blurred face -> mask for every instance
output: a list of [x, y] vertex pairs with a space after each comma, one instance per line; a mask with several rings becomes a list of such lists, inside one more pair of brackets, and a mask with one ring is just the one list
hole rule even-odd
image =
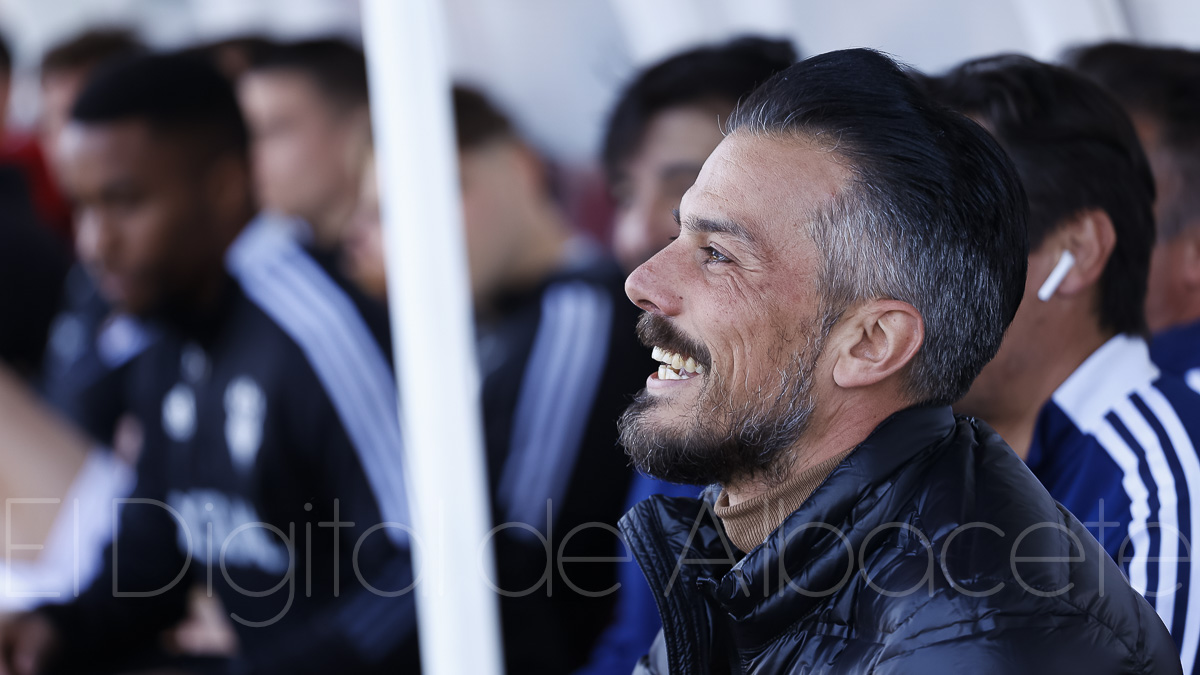
[[343, 251], [347, 275], [372, 297], [383, 298], [386, 294], [386, 282], [382, 231], [376, 174], [373, 162], [364, 170], [360, 198], [354, 214]]
[[87, 74], [85, 71], [64, 70], [48, 72], [43, 77], [41, 85], [41, 111], [38, 123], [38, 129], [41, 146], [51, 160], [51, 168], [61, 182], [62, 167], [57, 164], [58, 153], [57, 148], [60, 136], [69, 119], [70, 110], [82, 88]]
[[[1151, 255], [1145, 311], [1149, 329], [1155, 332], [1200, 319], [1200, 243], [1196, 225], [1200, 215], [1187, 212], [1188, 190], [1193, 189], [1181, 173], [1172, 154], [1156, 142], [1158, 127], [1143, 119], [1137, 127], [1151, 165], [1156, 185], [1155, 217], [1159, 232]], [[1173, 233], [1169, 239], [1162, 236], [1163, 230]]]
[[525, 244], [522, 232], [532, 204], [539, 199], [537, 162], [530, 152], [518, 143], [508, 140], [497, 140], [459, 154], [464, 225], [471, 282], [476, 299], [484, 297], [506, 286], [509, 275], [514, 273], [514, 262], [519, 254], [519, 248]]
[[229, 200], [204, 189], [210, 177], [196, 168], [195, 162], [183, 145], [155, 136], [144, 122], [134, 120], [100, 124], [69, 123], [63, 132], [59, 151], [67, 191], [75, 206], [77, 253], [108, 301], [137, 316], [152, 313], [168, 302], [196, 292], [199, 285], [221, 270], [224, 243], [211, 216], [214, 201]]
[[[1190, 308], [1196, 303], [1195, 296], [1200, 288], [1200, 270], [1196, 269], [1198, 262], [1195, 257], [1197, 245], [1189, 240], [1188, 233], [1178, 238], [1157, 243], [1152, 251], [1145, 309], [1148, 326], [1151, 332], [1156, 333], [1200, 318], [1189, 313]], [[1196, 235], [1192, 232], [1190, 239], [1196, 239]]]
[[[363, 112], [337, 111], [322, 95], [310, 78], [303, 73], [281, 70], [251, 71], [239, 82], [239, 98], [253, 137], [253, 161], [255, 182], [261, 206], [300, 217], [317, 227], [325, 226], [326, 212], [343, 204], [352, 205], [356, 200], [360, 186], [359, 169], [363, 160], [355, 152], [363, 143], [361, 136], [365, 131], [366, 117]], [[318, 239], [338, 234], [317, 232]]]
[[820, 299], [817, 287], [821, 256], [808, 234], [806, 218], [829, 201], [845, 183], [847, 174], [825, 151], [805, 141], [770, 139], [734, 132], [718, 146], [680, 202], [681, 235], [631, 274], [625, 286], [630, 299], [647, 311], [639, 325], [639, 335], [662, 364], [621, 421], [622, 442], [639, 468], [663, 479], [688, 483], [728, 482], [757, 472], [779, 470], [786, 451], [801, 438], [824, 390]]
[[[473, 293], [478, 300], [507, 287], [510, 277], [516, 273], [514, 262], [524, 241], [522, 231], [530, 206], [540, 198], [540, 165], [527, 149], [515, 142], [499, 140], [459, 154], [463, 214], [469, 271]], [[384, 251], [374, 164], [369, 163], [364, 175], [362, 192], [346, 240], [344, 255], [349, 275], [369, 293], [378, 297], [385, 296]]]
[[685, 106], [666, 110], [656, 115], [647, 126], [640, 146], [628, 162], [612, 189], [617, 200], [617, 210], [613, 240], [614, 251], [625, 269], [632, 270], [662, 249], [679, 230], [672, 213], [679, 205], [684, 192], [694, 183], [702, 165], [723, 138], [718, 123], [729, 111], [715, 106]]

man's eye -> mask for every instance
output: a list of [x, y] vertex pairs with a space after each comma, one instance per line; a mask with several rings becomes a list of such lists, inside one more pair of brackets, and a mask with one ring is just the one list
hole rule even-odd
[[730, 262], [730, 259], [710, 245], [709, 247], [702, 247], [702, 249], [707, 255], [706, 262], [715, 263], [719, 263]]

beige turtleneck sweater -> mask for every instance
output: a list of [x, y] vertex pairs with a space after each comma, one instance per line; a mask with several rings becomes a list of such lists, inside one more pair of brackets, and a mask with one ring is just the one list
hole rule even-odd
[[849, 450], [809, 468], [764, 493], [733, 506], [729, 505], [728, 493], [723, 489], [716, 501], [714, 510], [722, 522], [731, 542], [741, 551], [749, 552], [762, 543], [785, 519], [799, 508], [850, 452]]

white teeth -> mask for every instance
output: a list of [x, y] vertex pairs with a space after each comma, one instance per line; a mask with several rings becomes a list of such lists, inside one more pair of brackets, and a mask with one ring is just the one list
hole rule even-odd
[[652, 357], [661, 363], [658, 373], [659, 380], [676, 379], [689, 379], [689, 374], [701, 374], [705, 372], [704, 366], [697, 363], [694, 357], [685, 357], [681, 354], [669, 351], [655, 345], [652, 349]]

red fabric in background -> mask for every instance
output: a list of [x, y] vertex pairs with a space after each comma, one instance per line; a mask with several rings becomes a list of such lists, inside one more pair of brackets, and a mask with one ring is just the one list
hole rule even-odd
[[51, 230], [65, 242], [72, 242], [73, 236], [70, 208], [58, 188], [38, 142], [32, 136], [17, 134], [8, 134], [0, 144], [0, 164], [18, 166], [25, 176], [30, 190], [30, 197], [41, 224]]
[[610, 247], [615, 205], [610, 195], [602, 171], [593, 168], [556, 166], [554, 179], [560, 191], [561, 202], [569, 220], [578, 230], [587, 234], [596, 241]]

